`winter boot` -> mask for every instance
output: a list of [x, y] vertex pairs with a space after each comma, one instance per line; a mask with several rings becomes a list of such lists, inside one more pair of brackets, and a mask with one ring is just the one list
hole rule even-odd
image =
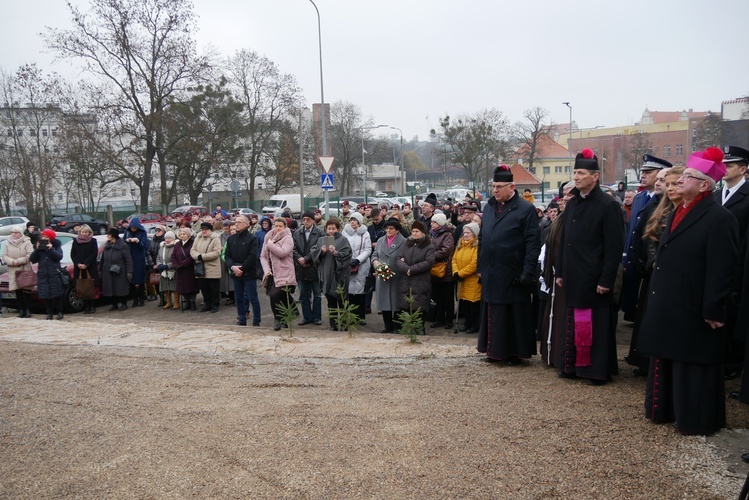
[[196, 296], [194, 293], [190, 298], [190, 308], [192, 311], [196, 311], [197, 309], [196, 300]]
[[173, 292], [173, 296], [172, 305], [173, 310], [180, 310], [180, 297], [179, 293], [175, 292]]
[[157, 307], [163, 307], [165, 304], [165, 295], [162, 291], [158, 294], [158, 298], [159, 302], [158, 301]]
[[23, 309], [20, 309], [17, 317], [20, 318], [25, 318], [26, 316], [27, 310]]
[[169, 292], [162, 292], [161, 295], [161, 302], [159, 305], [163, 307], [164, 310], [170, 309], [172, 307], [171, 298], [171, 293]]

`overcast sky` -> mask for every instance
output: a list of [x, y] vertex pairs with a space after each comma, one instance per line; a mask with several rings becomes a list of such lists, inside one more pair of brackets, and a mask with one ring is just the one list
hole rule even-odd
[[[347, 100], [358, 104], [375, 122], [402, 128], [405, 139], [428, 136], [429, 129], [438, 127], [438, 117], [472, 112], [494, 106], [514, 122], [521, 119], [523, 110], [537, 105], [547, 109], [555, 123], [569, 122], [569, 109], [561, 102], [571, 101], [574, 119], [580, 127], [628, 125], [639, 119], [644, 109], [667, 111], [688, 109], [720, 111], [721, 101], [749, 95], [749, 39], [743, 26], [749, 17], [749, 0], [631, 0], [624, 2], [589, 0], [516, 2], [480, 0], [447, 1], [443, 0], [315, 0], [321, 13], [325, 101]], [[194, 0], [199, 30], [196, 37], [201, 48], [210, 44], [226, 57], [245, 47], [266, 55], [285, 72], [295, 75], [309, 104], [320, 101], [320, 80], [316, 13], [309, 0]], [[69, 15], [63, 0], [34, 0], [30, 2], [5, 2], [0, 19], [0, 66], [6, 73], [27, 62], [71, 76], [70, 63], [52, 64], [52, 56], [45, 53], [39, 34], [46, 27], [69, 27]], [[71, 0], [85, 9], [87, 1]]]

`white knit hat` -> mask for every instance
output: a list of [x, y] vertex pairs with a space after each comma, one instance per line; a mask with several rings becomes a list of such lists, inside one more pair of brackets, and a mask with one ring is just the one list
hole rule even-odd
[[463, 230], [465, 231], [466, 229], [470, 230], [473, 234], [474, 236], [478, 236], [480, 229], [479, 225], [476, 223], [470, 223], [463, 226]]
[[170, 230], [171, 231], [167, 231], [164, 236], [165, 239], [168, 238], [176, 239], [176, 237], [174, 232]]
[[446, 217], [443, 213], [439, 213], [432, 216], [431, 221], [437, 223], [440, 227], [444, 226], [447, 222], [447, 218]]
[[352, 212], [350, 218], [351, 219], [353, 219], [357, 220], [360, 225], [363, 224], [363, 217], [360, 213], [356, 212]]

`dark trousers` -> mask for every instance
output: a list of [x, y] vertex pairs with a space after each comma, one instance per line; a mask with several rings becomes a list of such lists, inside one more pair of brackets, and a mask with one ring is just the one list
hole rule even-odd
[[297, 284], [300, 292], [299, 300], [301, 304], [303, 319], [306, 321], [319, 321], [322, 319], [321, 304], [321, 287], [319, 279], [313, 280], [299, 280]]
[[201, 292], [203, 296], [205, 306], [217, 310], [220, 302], [220, 280], [217, 278], [213, 279], [205, 278], [200, 278], [199, 281]]
[[260, 324], [261, 318], [260, 305], [257, 290], [257, 280], [247, 280], [236, 278], [232, 278], [237, 312], [239, 321], [246, 321], [246, 317], [248, 312], [248, 305], [251, 304], [253, 313], [253, 324]]
[[275, 318], [280, 320], [280, 313], [277, 306], [283, 306], [287, 307], [295, 302], [292, 296], [295, 290], [295, 286], [286, 285], [283, 287], [273, 287], [270, 292], [269, 297], [272, 311]]
[[358, 316], [361, 320], [365, 320], [365, 294], [359, 294], [355, 295], [349, 294], [349, 302], [357, 307], [356, 312]]
[[461, 300], [460, 303], [464, 312], [465, 328], [470, 328], [478, 330], [480, 326], [480, 315], [481, 301], [472, 302], [464, 300]]
[[382, 311], [382, 315], [384, 323], [385, 328], [387, 331], [392, 333], [396, 331], [397, 325], [394, 320], [397, 319], [397, 314], [398, 316], [399, 311]]
[[45, 299], [45, 306], [47, 314], [63, 313], [63, 295], [49, 299]]
[[31, 302], [30, 297], [25, 291], [21, 289], [17, 289], [15, 292], [18, 307], [19, 311], [27, 310], [30, 309]]
[[434, 322], [440, 324], [452, 324], [454, 313], [454, 283], [450, 281], [447, 282], [432, 280], [432, 299], [436, 304], [436, 317]]

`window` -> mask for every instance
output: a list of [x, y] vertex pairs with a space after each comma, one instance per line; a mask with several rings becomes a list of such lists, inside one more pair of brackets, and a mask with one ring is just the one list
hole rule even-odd
[[48, 135], [48, 129], [44, 128], [43, 130], [42, 128], [42, 135], [43, 137], [47, 137]]
[[13, 130], [10, 128], [8, 128], [7, 131], [7, 136], [9, 137], [13, 137]]
[[18, 130], [17, 128], [17, 135], [18, 137], [22, 137], [23, 135], [23, 130], [19, 128]]
[[683, 156], [683, 145], [679, 144], [677, 144], [676, 147], [676, 155], [674, 156], [681, 157]]
[[546, 181], [544, 183], [543, 181], [543, 186], [546, 190], [550, 189], [550, 182]]
[[671, 147], [669, 146], [664, 146], [664, 153], [663, 151], [664, 158], [667, 158], [671, 156]]
[[60, 152], [59, 151], [59, 147], [58, 146], [54, 146], [53, 148], [53, 152], [56, 153]]
[[555, 166], [555, 173], [560, 174], [558, 173], [562, 173], [563, 166]]
[[33, 137], [37, 135], [35, 132], [36, 132], [34, 128], [29, 128], [29, 134], [32, 138]]
[[543, 173], [545, 174], [549, 174], [550, 172], [550, 167], [546, 166], [544, 167], [543, 168]]
[[52, 135], [54, 138], [57, 134], [57, 128], [52, 128]]
[[564, 172], [569, 174], [570, 172], [570, 166], [568, 165], [569, 166], [565, 166], [564, 171]]
[[536, 167], [529, 167], [529, 172], [534, 175], [536, 174]]
[[49, 153], [49, 149], [48, 146], [45, 145], [44, 147], [44, 151], [45, 153]]

